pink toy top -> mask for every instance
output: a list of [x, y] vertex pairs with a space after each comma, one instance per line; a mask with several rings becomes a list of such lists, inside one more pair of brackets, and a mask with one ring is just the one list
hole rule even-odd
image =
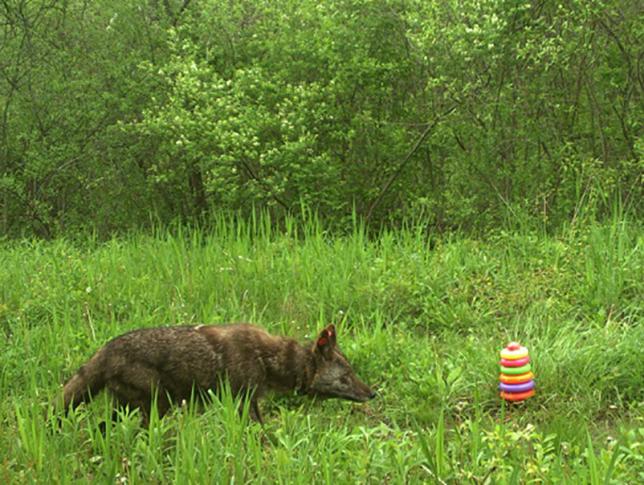
[[507, 361], [512, 360], [524, 359], [524, 358], [528, 357], [528, 349], [522, 346], [517, 342], [510, 342], [507, 347], [501, 350], [500, 354], [502, 359]]

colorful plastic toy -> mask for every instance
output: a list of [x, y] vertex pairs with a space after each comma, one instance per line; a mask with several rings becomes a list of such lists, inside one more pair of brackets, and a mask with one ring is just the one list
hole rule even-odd
[[535, 394], [535, 388], [534, 375], [531, 370], [530, 359], [528, 349], [515, 342], [511, 342], [500, 352], [501, 356], [500, 366], [500, 395], [504, 400], [515, 402], [522, 401], [531, 397]]

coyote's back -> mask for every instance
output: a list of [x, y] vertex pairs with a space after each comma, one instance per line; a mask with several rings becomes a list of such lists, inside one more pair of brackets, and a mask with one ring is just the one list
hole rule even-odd
[[116, 397], [119, 402], [148, 411], [152, 395], [156, 390], [160, 413], [164, 412], [169, 404], [168, 397], [178, 400], [190, 398], [193, 386], [204, 389], [214, 387], [220, 362], [214, 350], [194, 327], [170, 327], [136, 330], [125, 334], [110, 341], [91, 358], [64, 386], [64, 407], [68, 408], [88, 399], [106, 387]]
[[142, 409], [144, 420], [149, 416], [151, 404], [156, 396], [159, 415], [163, 415], [172, 403], [190, 399], [193, 394], [199, 395], [208, 390], [215, 391], [222, 380], [227, 380], [233, 393], [248, 392], [251, 397], [251, 416], [259, 420], [260, 416], [257, 400], [269, 389], [281, 391], [298, 390], [306, 393], [363, 401], [375, 396], [370, 388], [358, 379], [345, 357], [337, 347], [334, 325], [327, 326], [310, 348], [303, 346], [291, 339], [271, 335], [259, 328], [248, 324], [216, 326], [180, 326], [135, 330], [113, 339], [91, 357], [64, 386], [63, 397], [65, 410], [75, 406], [106, 388], [113, 394], [119, 404]]

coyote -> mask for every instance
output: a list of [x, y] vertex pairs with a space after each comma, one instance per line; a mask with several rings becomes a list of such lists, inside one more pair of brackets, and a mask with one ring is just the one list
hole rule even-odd
[[163, 416], [173, 403], [180, 403], [191, 398], [193, 390], [196, 396], [204, 397], [208, 390], [216, 391], [223, 379], [228, 382], [234, 395], [249, 394], [249, 414], [252, 419], [262, 422], [258, 401], [268, 390], [285, 392], [294, 391], [310, 395], [341, 398], [362, 403], [375, 397], [375, 392], [357, 377], [347, 359], [337, 346], [335, 325], [328, 325], [311, 345], [305, 347], [292, 339], [271, 335], [262, 329], [249, 324], [164, 327], [134, 330], [110, 341], [95, 353], [63, 387], [64, 410], [74, 407], [107, 388], [114, 396], [118, 405], [141, 409], [143, 422], [148, 424], [150, 411], [155, 396], [159, 416]]

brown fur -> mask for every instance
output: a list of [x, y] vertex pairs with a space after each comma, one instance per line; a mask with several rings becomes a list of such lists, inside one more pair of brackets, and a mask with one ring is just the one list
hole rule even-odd
[[323, 330], [314, 344], [307, 348], [292, 339], [271, 335], [262, 329], [246, 324], [217, 326], [183, 326], [134, 330], [112, 340], [94, 354], [64, 386], [63, 397], [65, 410], [78, 405], [106, 388], [113, 394], [119, 404], [142, 409], [144, 422], [148, 420], [151, 404], [155, 393], [160, 417], [166, 413], [172, 402], [188, 401], [194, 391], [199, 395], [208, 390], [216, 391], [222, 379], [226, 379], [235, 395], [246, 392], [251, 396], [251, 418], [261, 421], [257, 401], [267, 391], [272, 390], [281, 392], [298, 391], [307, 394], [341, 398], [362, 402], [374, 397], [375, 393], [356, 376], [346, 358], [337, 347], [335, 327], [331, 325]]

